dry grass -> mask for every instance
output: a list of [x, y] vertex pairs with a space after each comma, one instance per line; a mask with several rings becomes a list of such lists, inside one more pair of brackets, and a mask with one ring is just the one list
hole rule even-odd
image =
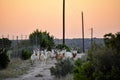
[[29, 60], [25, 61], [23, 61], [20, 59], [12, 59], [7, 68], [3, 70], [0, 70], [0, 80], [7, 78], [9, 78], [18, 77], [18, 76], [23, 74], [26, 73], [30, 66], [30, 64]]

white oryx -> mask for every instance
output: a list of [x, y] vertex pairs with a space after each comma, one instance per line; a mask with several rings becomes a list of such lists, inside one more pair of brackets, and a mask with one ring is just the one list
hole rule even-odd
[[41, 51], [38, 50], [37, 52], [39, 59], [41, 63], [47, 63], [47, 61], [51, 59], [52, 57], [52, 60], [55, 56], [55, 54], [54, 50], [50, 51], [47, 51], [47, 49], [42, 50], [44, 51], [41, 50]]
[[33, 49], [33, 54], [31, 56], [31, 60], [33, 64], [36, 60], [38, 63], [38, 61], [42, 63], [47, 63], [47, 61], [52, 60], [53, 60], [55, 57], [57, 61], [61, 59], [69, 58], [74, 59], [76, 57], [77, 53], [77, 51], [75, 50], [73, 50], [69, 52], [65, 50], [60, 50], [62, 51], [53, 49], [51, 51], [47, 51], [47, 49], [42, 50], [40, 51], [39, 49], [35, 49], [34, 51]]
[[64, 50], [60, 51], [58, 51], [56, 55], [56, 60], [68, 58], [74, 59], [76, 57], [77, 53], [77, 51], [75, 49], [74, 51], [72, 50], [71, 52]]
[[33, 51], [33, 55], [32, 53], [31, 57], [32, 65], [35, 61], [39, 60], [39, 56], [37, 52], [34, 50]]
[[47, 58], [44, 53], [44, 51], [40, 51], [40, 53], [39, 58], [41, 63], [46, 63]]

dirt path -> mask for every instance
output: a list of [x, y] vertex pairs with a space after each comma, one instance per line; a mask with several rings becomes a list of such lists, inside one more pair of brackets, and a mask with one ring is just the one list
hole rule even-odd
[[27, 74], [25, 74], [17, 78], [10, 78], [4, 80], [53, 80], [54, 76], [51, 76], [51, 75], [49, 67], [50, 69], [53, 65], [54, 67], [54, 65], [56, 61], [54, 60], [50, 60], [45, 64], [38, 62], [35, 63], [35, 64], [31, 66], [29, 72], [28, 70]]
[[[55, 76], [51, 76], [50, 69], [52, 66], [55, 66], [56, 60], [50, 60], [45, 64], [38, 62], [35, 63], [35, 64], [31, 66], [29, 72], [28, 70], [27, 74], [25, 74], [21, 76], [20, 76], [17, 78], [9, 78], [4, 80], [57, 80], [53, 77]], [[78, 54], [76, 58], [77, 59], [78, 58], [82, 58], [80, 57], [84, 54]]]

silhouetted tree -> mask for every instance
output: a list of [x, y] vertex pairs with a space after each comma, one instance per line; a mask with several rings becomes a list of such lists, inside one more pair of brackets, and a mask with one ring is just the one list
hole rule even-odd
[[70, 47], [66, 46], [68, 45], [62, 44], [58, 44], [56, 47], [56, 48], [61, 50], [66, 49], [68, 51], [70, 51]]
[[80, 62], [79, 65], [75, 65], [74, 74], [74, 80], [120, 80], [120, 63], [119, 65], [120, 61], [120, 32], [119, 32], [115, 34], [109, 33], [104, 35], [104, 39], [105, 45], [100, 45], [94, 44], [90, 50], [88, 50], [87, 59], [87, 61], [85, 62], [78, 61]]
[[38, 30], [37, 28], [33, 33], [30, 34], [29, 38], [31, 42], [33, 45], [38, 45], [36, 46], [40, 45], [41, 48], [45, 48], [50, 49], [54, 46], [54, 39], [53, 41], [54, 37], [53, 36], [49, 36], [51, 35], [46, 31], [43, 32]]
[[105, 45], [109, 48], [113, 48], [111, 49], [118, 51], [116, 52], [120, 54], [120, 32], [115, 33], [117, 34], [108, 33], [110, 34], [106, 34], [104, 35], [104, 39]]
[[6, 49], [10, 48], [11, 44], [11, 41], [7, 38], [3, 38], [1, 39], [0, 40], [0, 48], [8, 48]]
[[0, 51], [0, 69], [3, 69], [7, 68], [8, 65], [10, 61], [8, 55], [7, 54], [7, 50], [5, 48], [1, 48]]

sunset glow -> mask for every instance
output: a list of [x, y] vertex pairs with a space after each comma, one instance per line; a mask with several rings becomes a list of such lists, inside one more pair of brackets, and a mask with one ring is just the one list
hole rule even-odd
[[[57, 38], [62, 38], [62, 0], [0, 0], [0, 38], [2, 35], [6, 36], [9, 34], [10, 37], [14, 36], [27, 35], [28, 35], [37, 29], [44, 31], [47, 30], [45, 31], [51, 32], [49, 33]], [[82, 34], [81, 27], [82, 26], [81, 19], [81, 12], [82, 10], [84, 14], [85, 34], [85, 38], [89, 38], [90, 36], [90, 28], [93, 27], [94, 31], [94, 37], [100, 38], [103, 37], [104, 34], [112, 32], [113, 33], [120, 31], [120, 0], [66, 0], [66, 29], [66, 38], [80, 38], [82, 37], [81, 32]]]

